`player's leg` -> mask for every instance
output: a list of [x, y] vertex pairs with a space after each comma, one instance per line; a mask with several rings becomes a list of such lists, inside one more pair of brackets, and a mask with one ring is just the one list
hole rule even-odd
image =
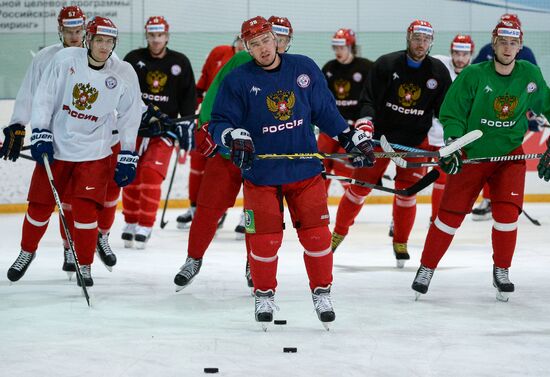
[[190, 203], [190, 208], [183, 214], [177, 217], [177, 227], [181, 229], [189, 228], [195, 212], [197, 201], [205, 167], [207, 162], [207, 157], [196, 151], [189, 151], [190, 165], [190, 171], [188, 179], [188, 195]]

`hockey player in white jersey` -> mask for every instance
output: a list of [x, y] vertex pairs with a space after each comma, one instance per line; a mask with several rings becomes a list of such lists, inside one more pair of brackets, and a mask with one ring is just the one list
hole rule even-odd
[[91, 268], [98, 230], [98, 211], [104, 203], [108, 181], [113, 179], [111, 161], [112, 126], [115, 121], [121, 144], [114, 179], [120, 187], [127, 185], [134, 179], [138, 156], [135, 152], [135, 142], [141, 118], [141, 96], [136, 73], [129, 64], [111, 57], [117, 41], [118, 30], [111, 20], [101, 17], [96, 17], [88, 23], [86, 30], [86, 49], [68, 48], [58, 52], [46, 69], [38, 86], [33, 100], [31, 152], [37, 162], [33, 175], [28, 196], [29, 203], [24, 222], [20, 254], [8, 272], [8, 279], [15, 282], [22, 277], [31, 263], [55, 206], [52, 194], [48, 189], [47, 176], [43, 164], [43, 155], [47, 156], [52, 169], [55, 184], [61, 196], [70, 191], [72, 199], [75, 247], [85, 285], [92, 286]]

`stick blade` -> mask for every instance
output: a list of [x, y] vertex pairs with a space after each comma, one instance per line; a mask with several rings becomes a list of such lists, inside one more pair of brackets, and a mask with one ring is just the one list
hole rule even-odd
[[440, 174], [438, 170], [432, 168], [432, 170], [421, 178], [421, 179], [411, 186], [403, 190], [405, 192], [401, 195], [408, 196], [412, 196], [416, 194], [434, 182], [439, 178]]

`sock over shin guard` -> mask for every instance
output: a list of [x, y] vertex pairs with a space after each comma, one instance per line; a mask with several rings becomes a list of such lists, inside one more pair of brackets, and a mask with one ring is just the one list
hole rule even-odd
[[519, 208], [512, 203], [498, 202], [492, 202], [492, 210], [494, 222], [492, 230], [493, 260], [496, 266], [502, 268], [510, 268], [516, 244], [517, 236], [517, 222], [519, 215]]
[[249, 259], [252, 278], [254, 282], [254, 288], [261, 290], [276, 289], [277, 283], [276, 277], [277, 271], [277, 263], [278, 261], [277, 252], [281, 245], [283, 236], [282, 232], [278, 233], [262, 234], [250, 234], [249, 237], [251, 250], [250, 251]]
[[74, 221], [74, 239], [75, 247], [78, 259], [81, 265], [87, 265], [92, 264], [97, 241], [98, 227], [97, 220], [98, 204], [88, 199], [80, 198], [73, 198], [72, 202]]
[[139, 206], [140, 210], [138, 223], [142, 226], [151, 227], [154, 225], [161, 197], [161, 185], [164, 179], [160, 173], [153, 169], [146, 167], [144, 167], [141, 172], [140, 202]]
[[49, 220], [55, 206], [53, 205], [48, 205], [30, 202], [23, 222], [21, 246], [22, 250], [29, 252], [35, 252], [41, 239], [46, 231]]
[[332, 283], [333, 278], [332, 274], [333, 264], [333, 253], [331, 249], [331, 235], [328, 226], [306, 229], [298, 229], [297, 231], [300, 242], [304, 248], [304, 260], [309, 280], [310, 288], [312, 290], [317, 287], [324, 287]]
[[345, 191], [338, 207], [334, 232], [344, 236], [348, 234], [350, 228], [354, 223], [355, 219], [361, 210], [366, 197], [371, 190], [352, 185]]
[[188, 246], [188, 256], [192, 258], [198, 259], [202, 258], [215, 235], [218, 225], [218, 221], [219, 219], [227, 209], [225, 208], [208, 208], [199, 205], [196, 209], [189, 233]]

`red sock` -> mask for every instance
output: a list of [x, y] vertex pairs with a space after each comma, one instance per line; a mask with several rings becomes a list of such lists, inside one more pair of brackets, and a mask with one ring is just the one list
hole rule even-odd
[[[403, 196], [395, 195], [393, 201], [393, 209], [394, 231], [393, 242], [400, 243], [407, 243], [414, 224], [416, 213], [416, 195], [407, 197]], [[411, 183], [397, 180], [394, 185], [398, 189], [402, 189], [411, 185]]]
[[96, 247], [98, 230], [97, 221], [98, 205], [94, 202], [88, 199], [80, 198], [73, 198], [72, 203], [74, 219], [74, 239], [75, 247], [78, 259], [81, 265], [89, 265], [93, 263], [95, 249]]
[[188, 243], [188, 256], [192, 258], [198, 259], [202, 258], [215, 235], [219, 219], [228, 208], [217, 209], [219, 208], [209, 208], [199, 205], [196, 209], [190, 229]]
[[201, 184], [204, 173], [206, 162], [206, 158], [201, 153], [194, 151], [189, 152], [190, 158], [190, 169], [188, 190], [189, 192], [189, 199], [191, 203], [196, 203], [197, 201], [199, 189]]
[[138, 223], [139, 217], [139, 204], [141, 180], [141, 170], [138, 166], [138, 170], [136, 178], [131, 184], [123, 188], [122, 193], [123, 212], [124, 218], [126, 223], [134, 224]]
[[344, 236], [348, 234], [350, 228], [354, 223], [355, 219], [361, 210], [366, 197], [371, 190], [352, 185], [345, 191], [338, 207], [334, 232]]
[[104, 234], [109, 233], [110, 230], [114, 222], [118, 201], [120, 194], [121, 189], [117, 186], [113, 179], [109, 184], [108, 183], [106, 198], [102, 208], [98, 214], [98, 226], [100, 231]]
[[421, 264], [429, 268], [435, 269], [441, 259], [448, 249], [456, 231], [464, 219], [465, 215], [440, 209], [435, 221], [430, 226], [425, 243], [421, 259]]
[[277, 275], [277, 263], [278, 261], [277, 252], [281, 245], [283, 236], [282, 232], [278, 233], [264, 234], [249, 234], [251, 248], [249, 260], [252, 278], [254, 285], [254, 289], [265, 290], [271, 289], [275, 290], [277, 286], [276, 273]]
[[431, 222], [433, 222], [437, 215], [443, 194], [445, 186], [446, 180], [446, 175], [438, 166], [434, 169], [440, 170], [440, 177], [434, 182], [431, 197], [431, 201], [432, 213], [430, 219]]
[[[74, 234], [74, 224], [72, 211], [72, 207], [69, 201], [63, 201], [62, 204], [63, 211], [67, 227], [70, 234], [72, 237]], [[60, 234], [62, 238], [64, 248], [68, 248], [69, 246], [67, 239], [61, 219], [61, 217], [59, 214], [59, 220]]]
[[313, 290], [318, 287], [325, 287], [332, 284], [333, 278], [332, 274], [333, 264], [333, 253], [331, 249], [331, 234], [328, 226], [306, 229], [298, 229], [297, 231], [300, 242], [304, 248], [304, 260], [309, 280], [310, 289]]
[[47, 226], [51, 215], [55, 207], [54, 205], [47, 205], [33, 202], [29, 202], [28, 208], [23, 223], [22, 232], [21, 249], [28, 252], [34, 253], [37, 249], [40, 241], [47, 229]]
[[517, 237], [517, 220], [519, 216], [519, 209], [514, 204], [501, 202], [492, 202], [492, 210], [494, 221], [492, 232], [493, 258], [495, 266], [502, 268], [510, 268], [515, 249]]
[[155, 222], [161, 196], [161, 186], [163, 179], [162, 175], [155, 170], [146, 167], [141, 170], [141, 187], [139, 220], [139, 225], [152, 228]]

